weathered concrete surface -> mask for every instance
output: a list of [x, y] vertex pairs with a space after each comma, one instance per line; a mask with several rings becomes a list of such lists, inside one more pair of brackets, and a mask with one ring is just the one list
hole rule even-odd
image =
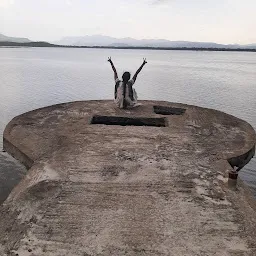
[[[163, 102], [145, 101], [140, 108], [129, 110], [117, 110], [111, 101], [90, 101], [64, 104], [36, 110], [14, 118], [8, 125], [4, 133], [4, 149], [30, 168], [25, 178], [15, 188], [1, 207], [0, 230], [0, 255], [17, 255], [21, 256], [44, 255], [50, 256], [77, 255], [81, 256], [104, 255], [118, 256], [123, 255], [171, 255], [175, 256], [214, 255], [249, 255], [256, 256], [256, 220], [255, 203], [250, 201], [250, 194], [243, 184], [235, 191], [227, 188], [227, 173], [231, 168], [227, 159], [241, 166], [254, 154], [255, 132], [249, 124], [232, 116], [217, 111], [190, 106]], [[153, 105], [181, 107], [186, 108], [185, 114], [177, 116], [165, 116], [168, 120], [169, 127], [150, 127], [90, 125], [90, 121], [93, 115], [103, 115], [137, 117], [164, 117], [153, 112]]]

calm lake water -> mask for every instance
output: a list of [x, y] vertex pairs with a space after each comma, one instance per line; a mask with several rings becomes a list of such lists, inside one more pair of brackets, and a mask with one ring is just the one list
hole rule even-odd
[[[0, 133], [1, 137], [6, 124], [15, 116], [33, 109], [58, 103], [79, 100], [104, 99], [112, 99], [114, 86], [113, 74], [106, 57], [111, 56], [117, 68], [120, 77], [124, 71], [135, 72], [140, 65], [143, 57], [147, 57], [148, 63], [138, 77], [135, 86], [140, 99], [152, 99], [186, 103], [220, 110], [248, 121], [256, 130], [256, 53], [234, 52], [168, 51], [138, 50], [85, 49], [30, 48], [0, 48]], [[254, 158], [239, 175], [253, 188], [256, 196], [256, 162]]]

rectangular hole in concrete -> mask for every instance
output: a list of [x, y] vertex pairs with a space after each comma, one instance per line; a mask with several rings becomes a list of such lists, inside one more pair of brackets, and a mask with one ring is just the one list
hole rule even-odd
[[161, 127], [165, 127], [167, 126], [167, 122], [165, 118], [154, 118], [138, 117], [130, 118], [132, 117], [127, 117], [107, 116], [100, 116], [94, 115], [91, 121], [91, 124], [100, 124], [111, 125], [130, 126], [148, 126]]
[[154, 107], [154, 111], [156, 114], [167, 115], [183, 115], [185, 113], [186, 109], [181, 108], [177, 108], [164, 106], [154, 106], [153, 109]]

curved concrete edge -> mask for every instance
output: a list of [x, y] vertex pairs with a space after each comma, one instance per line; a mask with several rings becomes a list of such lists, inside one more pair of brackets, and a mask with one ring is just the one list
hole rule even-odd
[[[18, 145], [15, 145], [8, 140], [9, 135], [14, 126], [16, 126], [16, 120], [19, 118], [24, 117], [40, 110], [46, 110], [51, 109], [57, 107], [64, 107], [70, 104], [79, 103], [85, 101], [72, 101], [74, 102], [69, 102], [52, 105], [40, 108], [30, 111], [24, 113], [20, 115], [13, 118], [7, 125], [4, 131], [3, 138], [3, 149], [7, 152], [13, 157], [19, 161], [28, 169], [32, 167], [36, 159], [32, 159], [32, 157], [28, 154], [20, 149]], [[241, 169], [247, 164], [248, 164], [255, 154], [256, 135], [250, 144], [245, 145], [245, 147], [234, 150], [237, 152], [229, 154], [225, 154], [224, 156], [220, 153], [222, 159], [228, 161], [232, 168], [237, 167]], [[180, 103], [173, 103], [165, 101], [157, 101], [145, 100], [141, 103], [154, 102], [167, 105], [172, 104], [176, 105], [177, 107], [203, 109], [213, 111], [217, 113], [224, 114], [236, 119], [244, 122], [250, 130], [255, 132], [253, 128], [249, 123], [234, 116], [218, 110], [191, 105]], [[98, 100], [90, 100], [87, 102], [98, 102]], [[107, 103], [112, 102], [112, 100], [103, 100]]]
[[[15, 145], [8, 140], [9, 135], [14, 127], [18, 125], [17, 120], [24, 117], [25, 119], [28, 114], [32, 114], [40, 110], [47, 110], [58, 107], [62, 107], [64, 108], [71, 104], [83, 102], [85, 101], [74, 101], [76, 102], [59, 103], [61, 104], [52, 105], [30, 111], [22, 114], [13, 118], [7, 125], [4, 131], [3, 142], [3, 149], [13, 157], [25, 166], [28, 170], [33, 167], [36, 162], [41, 159], [35, 159], [31, 156], [22, 148], [17, 145]], [[225, 169], [231, 171], [235, 167], [241, 169], [247, 164], [248, 164], [255, 154], [256, 135], [253, 140], [246, 144], [244, 147], [234, 150], [234, 152], [230, 154], [222, 154], [222, 152], [219, 153], [217, 158], [222, 161], [226, 161], [228, 167]], [[185, 108], [204, 109], [210, 110], [220, 114], [224, 114], [241, 121], [243, 121], [246, 126], [248, 126], [248, 129], [255, 132], [252, 126], [247, 122], [236, 117], [218, 110], [179, 103], [174, 103], [163, 101], [155, 101], [156, 104], [172, 105], [172, 106]], [[256, 206], [254, 201], [254, 197], [249, 187], [240, 179], [239, 185], [246, 191], [246, 197], [251, 207], [252, 207], [256, 210]], [[103, 101], [107, 103], [113, 102], [109, 100]], [[141, 101], [145, 103], [149, 102], [153, 102], [151, 101]], [[92, 100], [91, 102], [97, 102], [99, 101]], [[50, 181], [51, 179], [50, 177], [46, 178]], [[33, 186], [34, 182], [29, 185]], [[15, 195], [15, 187], [13, 191]], [[15, 197], [16, 198], [19, 193], [17, 193]], [[228, 175], [226, 172], [224, 175]], [[20, 187], [26, 187], [25, 185]]]
[[[51, 197], [53, 192], [59, 187], [59, 183], [62, 179], [59, 174], [50, 168], [47, 164], [43, 163], [37, 163], [30, 168], [27, 173], [25, 178], [21, 180], [19, 184], [14, 188], [5, 202], [11, 203], [14, 202], [16, 209], [19, 208], [17, 204], [23, 204], [23, 199], [27, 198], [27, 194], [31, 195], [29, 201], [34, 202], [38, 202], [42, 201], [47, 193], [47, 197]], [[21, 206], [19, 207], [25, 211], [30, 212], [32, 209], [25, 209]], [[39, 205], [38, 203], [35, 204]]]
[[231, 166], [232, 168], [236, 167], [240, 170], [241, 169], [247, 164], [248, 164], [253, 157], [254, 157], [255, 153], [255, 146], [253, 146], [249, 151], [239, 156], [240, 155], [238, 155], [234, 157], [228, 158], [227, 160]]
[[[9, 141], [7, 140], [9, 139], [4, 138], [3, 141], [3, 149], [25, 166], [28, 170], [29, 169], [33, 166], [34, 162], [34, 160], [27, 154]], [[247, 149], [248, 148], [244, 148], [240, 150], [242, 154], [238, 154], [229, 158], [226, 158], [222, 160], [226, 160], [229, 163], [232, 168], [237, 167], [241, 169], [250, 162], [250, 161], [255, 155], [255, 145], [248, 150], [250, 151], [246, 151]]]
[[22, 164], [28, 169], [29, 169], [33, 166], [34, 162], [25, 152], [21, 151], [18, 147], [14, 145], [9, 141], [5, 138], [3, 140], [3, 147], [4, 151], [8, 152], [8, 153]]

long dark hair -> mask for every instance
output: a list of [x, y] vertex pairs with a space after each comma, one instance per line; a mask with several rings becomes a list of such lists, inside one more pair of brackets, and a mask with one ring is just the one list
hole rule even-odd
[[123, 82], [123, 105], [125, 109], [127, 106], [126, 99], [125, 101], [126, 92], [126, 88], [127, 84], [130, 79], [131, 75], [130, 72], [124, 72], [122, 76]]

